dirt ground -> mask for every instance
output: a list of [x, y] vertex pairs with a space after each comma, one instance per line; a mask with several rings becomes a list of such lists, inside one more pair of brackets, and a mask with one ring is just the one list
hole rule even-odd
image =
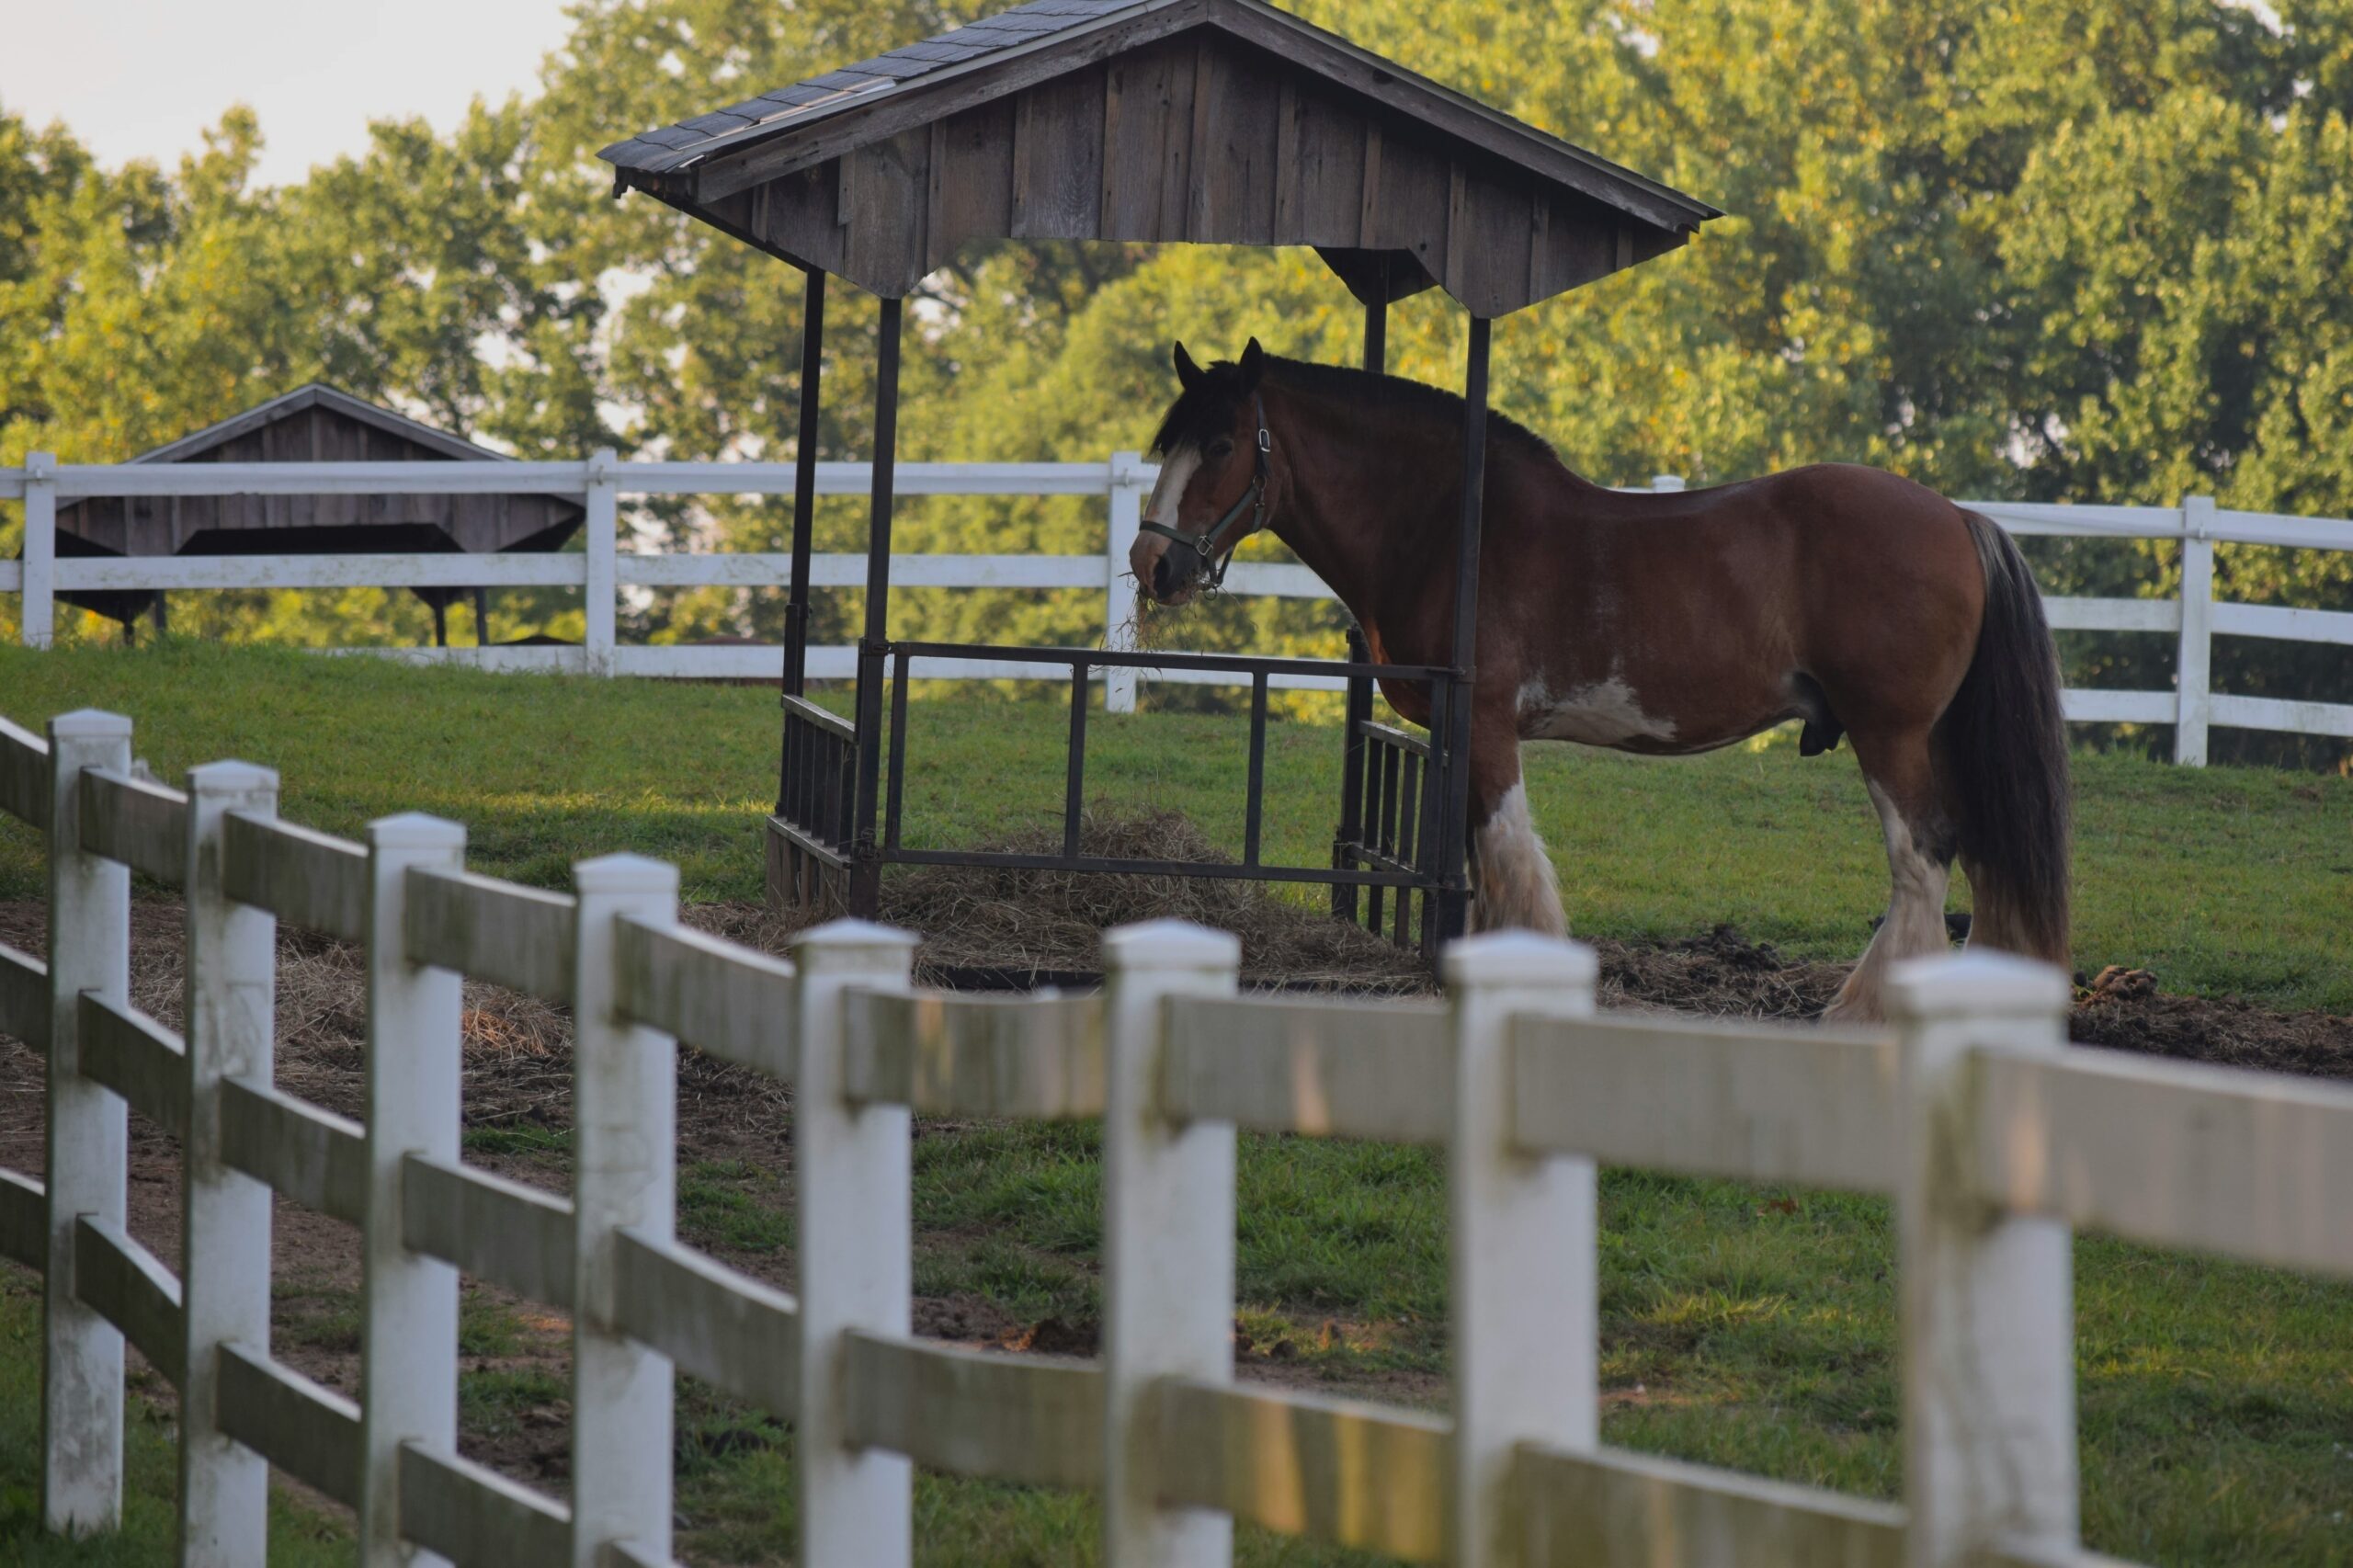
[[[1245, 982], [1393, 995], [1430, 989], [1417, 957], [1240, 883], [951, 870], [893, 881], [884, 917], [926, 932], [917, 976], [936, 983], [959, 975], [1082, 974], [1095, 970], [1097, 936], [1106, 925], [1171, 915], [1204, 920], [1243, 934]], [[560, 1188], [564, 1179], [560, 1136], [570, 1121], [570, 1020], [561, 1008], [470, 982], [463, 1014], [465, 1126], [516, 1135], [470, 1141], [469, 1160], [516, 1179]], [[2328, 1077], [2353, 1078], [2353, 1018], [2165, 994], [2141, 971], [2110, 971], [2079, 987], [2071, 1032], [2082, 1043]], [[1727, 926], [1664, 945], [1600, 941], [1604, 1006], [1793, 1020], [1816, 1016], [1844, 978], [1845, 966], [1795, 961]], [[469, 1372], [506, 1375], [508, 1388], [546, 1391], [468, 1417], [465, 1450], [531, 1483], [561, 1494], [567, 1483], [566, 1322], [470, 1281], [467, 1312], [496, 1324], [463, 1359]], [[277, 1080], [282, 1089], [356, 1119], [363, 1114], [363, 971], [356, 949], [290, 930], [279, 938]], [[359, 1343], [358, 1238], [341, 1224], [282, 1202], [276, 1208], [274, 1349], [283, 1359], [327, 1386], [356, 1392]], [[790, 1091], [756, 1075], [680, 1052], [679, 1166], [737, 1161], [774, 1176], [761, 1201], [789, 1206]], [[1096, 1326], [1055, 1319], [1025, 1324], [984, 1298], [965, 1295], [916, 1301], [916, 1332], [951, 1341], [1040, 1353], [1093, 1354]], [[179, 1248], [179, 1152], [176, 1139], [133, 1117], [129, 1226], [161, 1258], [176, 1267]], [[133, 906], [133, 1005], [175, 1028], [182, 1017], [181, 919], [176, 904], [145, 901]], [[0, 1038], [0, 1165], [39, 1172], [43, 1144], [41, 1062], [23, 1043]], [[704, 905], [686, 912], [691, 924], [769, 950], [782, 950], [794, 926], [752, 905]], [[1244, 1377], [1294, 1381], [1301, 1347], [1283, 1338], [1260, 1345], [1237, 1324], [1236, 1360]], [[37, 954], [45, 950], [44, 910], [38, 903], [0, 903], [0, 942]], [[788, 1252], [712, 1248], [727, 1264], [790, 1289]], [[1415, 1404], [1443, 1397], [1426, 1374], [1363, 1392]], [[1120, 852], [1187, 852], [1162, 821]], [[141, 1392], [167, 1404], [171, 1390], [142, 1369]], [[1322, 1335], [1346, 1340], [1378, 1328], [1331, 1322]]]

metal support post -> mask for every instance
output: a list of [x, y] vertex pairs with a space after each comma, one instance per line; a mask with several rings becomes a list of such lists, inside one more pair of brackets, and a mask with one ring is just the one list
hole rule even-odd
[[1442, 739], [1443, 805], [1438, 835], [1439, 869], [1442, 879], [1437, 937], [1442, 945], [1466, 929], [1470, 895], [1467, 869], [1471, 741], [1475, 687], [1476, 610], [1484, 479], [1491, 324], [1488, 318], [1471, 316], [1464, 393], [1464, 452], [1451, 651], [1454, 672], [1445, 736], [1433, 735], [1434, 744]]
[[882, 733], [882, 690], [886, 677], [891, 537], [895, 474], [895, 443], [903, 301], [889, 297], [881, 301], [870, 530], [863, 632], [859, 646], [857, 706], [857, 769], [848, 895], [848, 911], [854, 917], [871, 918], [879, 907], [881, 862], [877, 829]]
[[788, 696], [804, 694], [810, 602], [815, 477], [819, 441], [825, 278], [824, 271], [813, 269], [807, 273], [793, 500], [790, 578], [786, 613], [783, 690]]
[[[1350, 676], [1347, 683], [1344, 710], [1344, 754], [1340, 821], [1334, 847], [1333, 863], [1335, 869], [1347, 869], [1353, 857], [1349, 846], [1361, 842], [1363, 835], [1363, 790], [1366, 750], [1360, 725], [1370, 719], [1373, 689], [1370, 679]], [[1387, 262], [1381, 263], [1381, 293], [1364, 306], [1363, 369], [1378, 375], [1385, 370]], [[1335, 883], [1331, 892], [1334, 917], [1354, 924], [1359, 915], [1359, 890], [1353, 885]], [[1367, 663], [1371, 655], [1360, 628], [1351, 622], [1347, 636], [1347, 656], [1351, 663]]]

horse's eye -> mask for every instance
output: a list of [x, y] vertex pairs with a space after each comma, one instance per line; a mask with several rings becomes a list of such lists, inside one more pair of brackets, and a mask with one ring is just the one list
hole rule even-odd
[[1234, 449], [1234, 442], [1229, 437], [1218, 437], [1211, 442], [1208, 449], [1208, 455], [1213, 459], [1222, 460], [1231, 455]]

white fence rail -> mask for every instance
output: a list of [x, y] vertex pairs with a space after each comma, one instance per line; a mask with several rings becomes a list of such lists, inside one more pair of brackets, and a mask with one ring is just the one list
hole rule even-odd
[[[909, 989], [911, 937], [847, 921], [806, 935], [791, 965], [675, 926], [676, 870], [632, 856], [583, 862], [568, 897], [462, 873], [462, 829], [416, 815], [374, 823], [362, 847], [278, 823], [273, 774], [238, 763], [194, 769], [186, 791], [123, 785], [130, 723], [89, 711], [52, 721], [46, 743], [0, 720], [0, 809], [49, 835], [51, 963], [0, 948], [0, 1029], [47, 1051], [47, 1180], [0, 1172], [0, 1251], [45, 1275], [44, 1521], [84, 1534], [119, 1520], [124, 1343], [182, 1390], [184, 1562], [244, 1568], [266, 1561], [266, 1463], [356, 1506], [370, 1568], [432, 1554], [500, 1568], [671, 1562], [671, 1370], [687, 1370], [794, 1423], [801, 1562], [887, 1568], [910, 1561], [912, 1467], [1100, 1493], [1107, 1561], [1121, 1568], [1226, 1564], [1233, 1518], [1417, 1562], [1487, 1564], [2089, 1564], [2078, 1544], [2070, 1227], [2353, 1276], [2353, 1092], [2309, 1082], [2065, 1047], [2066, 977], [1998, 954], [1926, 960], [1898, 973], [1887, 1034], [1596, 1017], [1593, 952], [1520, 933], [1472, 937], [1449, 951], [1446, 1006], [1235, 997], [1235, 938], [1173, 922], [1110, 933], [1103, 996], [986, 1000]], [[1608, 1449], [1598, 1442], [1597, 1161], [1890, 1194], [1897, 1219], [1904, 1500], [1895, 1506]], [[1446, 1416], [1235, 1382], [1231, 1346], [1237, 1127], [1436, 1144], [1449, 1161], [1452, 1386]], [[911, 1115], [1104, 1119], [1106, 1336], [1097, 1361], [970, 1351], [909, 1335]], [[741, 1276], [673, 1236], [675, 1040], [794, 1083], [799, 1298]], [[508, 1184], [459, 1159], [460, 971], [534, 991], [576, 1017], [574, 1187], [568, 1199]], [[574, 1502], [569, 1509], [456, 1453], [459, 1269], [573, 1314]], [[369, 989], [366, 1124], [348, 1123], [271, 1088], [268, 958], [279, 916], [365, 946]], [[362, 1405], [312, 1384], [268, 1355], [270, 1191], [359, 1225], [365, 1244]], [[182, 1041], [127, 1004], [129, 854], [187, 890], [190, 1017]], [[176, 1278], [124, 1233], [125, 1095], [183, 1139], [188, 1270]]]
[[[368, 649], [412, 662], [459, 663], [500, 671], [566, 671], [654, 677], [770, 679], [781, 669], [780, 647], [621, 645], [616, 635], [618, 598], [629, 590], [714, 586], [776, 589], [790, 585], [790, 555], [775, 552], [644, 554], [620, 550], [619, 495], [790, 494], [792, 464], [624, 462], [602, 449], [585, 461], [490, 464], [334, 463], [63, 465], [38, 452], [20, 469], [0, 469], [0, 499], [23, 498], [28, 529], [21, 562], [0, 562], [0, 592], [20, 593], [23, 642], [45, 647], [54, 636], [54, 597], [60, 591], [445, 586], [574, 588], [583, 591], [587, 630], [583, 646]], [[2054, 628], [2171, 634], [2177, 644], [2174, 691], [2068, 690], [2070, 719], [2176, 725], [2176, 760], [2202, 766], [2212, 725], [2353, 738], [2353, 705], [2234, 696], [2211, 690], [2211, 638], [2220, 635], [2353, 645], [2353, 613], [2214, 602], [2213, 546], [2231, 542], [2353, 551], [2353, 521], [2219, 510], [2210, 497], [2189, 497], [2178, 508], [1969, 502], [2019, 535], [2181, 539], [2185, 553], [2181, 599], [2049, 599], [2045, 605]], [[56, 501], [95, 496], [358, 494], [488, 494], [539, 490], [585, 501], [585, 551], [575, 553], [495, 555], [419, 554], [57, 559], [53, 537]], [[1086, 495], [1108, 500], [1107, 548], [1101, 555], [905, 555], [892, 562], [896, 587], [1096, 590], [1104, 594], [1105, 646], [1130, 619], [1126, 556], [1158, 469], [1130, 451], [1100, 463], [900, 464], [900, 495]], [[1320, 578], [1297, 564], [1241, 562], [1227, 578], [1230, 592], [1250, 596], [1330, 598]], [[917, 661], [913, 673], [927, 678], [1029, 678], [1037, 671], [1018, 665]], [[813, 559], [813, 584], [830, 588], [863, 586], [863, 557], [826, 553]], [[817, 464], [818, 494], [867, 494], [869, 464]], [[808, 651], [812, 679], [853, 677], [856, 650], [833, 644]], [[1126, 671], [1104, 673], [1114, 710], [1132, 709], [1136, 680]], [[1245, 677], [1172, 669], [1141, 678], [1220, 683]], [[1277, 687], [1337, 689], [1336, 677], [1276, 676]], [[1653, 488], [1681, 489], [1682, 481], [1662, 475]]]

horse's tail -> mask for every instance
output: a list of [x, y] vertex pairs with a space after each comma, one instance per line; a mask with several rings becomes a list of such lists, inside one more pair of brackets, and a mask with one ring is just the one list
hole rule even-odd
[[1965, 513], [1986, 582], [1983, 619], [1972, 662], [1941, 723], [1959, 823], [1959, 852], [1972, 887], [1974, 909], [1971, 940], [2067, 966], [2069, 958], [2072, 787], [2058, 662], [2035, 582], [2016, 545], [1998, 525], [1978, 513]]

